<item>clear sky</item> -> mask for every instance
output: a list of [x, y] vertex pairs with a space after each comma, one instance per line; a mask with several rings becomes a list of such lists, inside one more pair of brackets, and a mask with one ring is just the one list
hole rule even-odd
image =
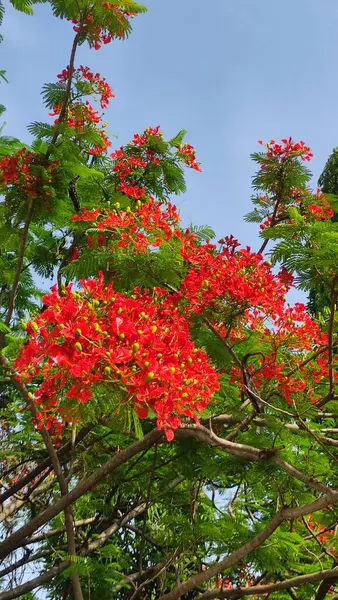
[[[111, 132], [119, 135], [116, 146], [128, 141], [134, 132], [159, 124], [168, 138], [184, 127], [189, 133], [187, 138], [196, 148], [204, 173], [188, 172], [188, 193], [178, 201], [184, 221], [212, 225], [219, 236], [233, 232], [243, 243], [257, 248], [256, 226], [243, 223], [242, 215], [250, 209], [250, 185], [253, 168], [249, 155], [257, 149], [257, 140], [292, 136], [295, 140], [303, 139], [312, 147], [315, 157], [312, 163], [315, 183], [333, 146], [338, 145], [338, 0], [186, 0], [145, 0], [150, 12], [134, 20], [134, 31], [127, 41], [110, 44], [98, 52], [81, 47], [77, 64], [85, 64], [105, 75], [117, 95], [107, 113]], [[7, 107], [7, 133], [29, 140], [25, 127], [31, 120], [49, 120], [39, 94], [43, 83], [55, 80], [55, 75], [67, 65], [73, 31], [71, 24], [53, 18], [48, 4], [37, 7], [35, 18], [16, 13], [5, 0], [6, 14], [3, 28], [4, 40], [0, 47], [0, 68], [6, 68], [10, 84], [0, 86], [1, 100]]]

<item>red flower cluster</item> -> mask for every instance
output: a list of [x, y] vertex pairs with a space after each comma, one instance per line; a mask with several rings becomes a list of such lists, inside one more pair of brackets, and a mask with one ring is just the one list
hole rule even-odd
[[[326, 356], [302, 367], [300, 365], [309, 352], [327, 343], [327, 335], [322, 333], [318, 326], [307, 313], [304, 305], [298, 303], [292, 308], [286, 304], [285, 295], [293, 281], [293, 277], [284, 268], [279, 275], [273, 275], [269, 264], [263, 261], [261, 256], [251, 252], [249, 248], [237, 250], [237, 242], [231, 238], [223, 240], [221, 252], [211, 244], [198, 245], [192, 236], [176, 233], [182, 243], [181, 254], [191, 267], [181, 285], [180, 291], [177, 295], [178, 300], [186, 303], [185, 314], [200, 314], [211, 309], [216, 310], [219, 317], [215, 327], [223, 337], [227, 337], [230, 343], [237, 344], [249, 338], [253, 331], [259, 336], [266, 350], [264, 358], [258, 359], [258, 365], [251, 369], [251, 376], [258, 390], [272, 383], [276, 392], [292, 405], [293, 394], [306, 390], [309, 399], [314, 402], [318, 399], [315, 383], [321, 383], [328, 375], [328, 362]], [[232, 382], [240, 381], [242, 376], [241, 368], [234, 367], [232, 371]], [[291, 363], [295, 369], [295, 376], [288, 375]]]
[[[85, 133], [87, 128], [94, 125], [94, 126], [100, 124], [101, 118], [98, 112], [94, 110], [88, 100], [84, 103], [80, 102], [68, 105], [66, 115], [68, 127], [69, 127], [77, 131], [74, 133]], [[96, 155], [104, 154], [111, 145], [111, 143], [106, 134], [105, 130], [102, 128], [97, 130], [101, 138], [100, 142], [95, 143], [93, 147], [89, 150], [89, 154]], [[60, 114], [61, 110], [61, 105], [58, 105], [53, 108], [53, 112], [49, 113], [49, 116], [56, 116]], [[57, 124], [59, 120], [58, 118], [53, 122]]]
[[[111, 157], [115, 164], [113, 168], [117, 181], [116, 189], [121, 192], [134, 199], [139, 199], [146, 194], [145, 188], [139, 183], [147, 168], [153, 165], [160, 166], [165, 156], [166, 152], [169, 152], [169, 144], [163, 141], [163, 134], [158, 126], [154, 128], [148, 127], [143, 134], [134, 134], [132, 143], [120, 148], [112, 153]], [[175, 146], [178, 149], [177, 158], [186, 165], [196, 170], [201, 171], [195, 157], [195, 151], [191, 145], [187, 144], [183, 146]], [[163, 143], [160, 145], [156, 145], [156, 139]]]
[[[96, 94], [100, 96], [100, 104], [102, 109], [107, 108], [110, 102], [110, 99], [115, 97], [113, 93], [111, 88], [104, 78], [103, 79], [99, 73], [92, 73], [89, 69], [89, 67], [80, 65], [79, 69], [74, 69], [73, 75], [78, 81], [85, 80], [89, 82], [91, 86], [90, 94]], [[61, 72], [61, 73], [57, 75], [58, 79], [65, 82], [68, 81], [70, 74], [69, 66]]]
[[[94, 110], [89, 101], [86, 101], [85, 104], [81, 103], [75, 103], [67, 107], [67, 123], [70, 128], [76, 128], [81, 132], [85, 132], [85, 127], [91, 124], [98, 124], [100, 120], [99, 112]], [[60, 114], [61, 109], [61, 105], [58, 105], [53, 108], [53, 112], [49, 113], [50, 116], [56, 116]], [[56, 124], [60, 120], [57, 118], [54, 122]]]
[[270, 265], [262, 260], [262, 256], [252, 252], [249, 248], [237, 249], [238, 243], [232, 238], [225, 238], [222, 242], [222, 246], [220, 250], [213, 244], [198, 244], [194, 235], [185, 233], [175, 232], [176, 237], [181, 241], [181, 254], [191, 267], [181, 285], [181, 296], [187, 303], [186, 310], [191, 313], [199, 314], [212, 307], [224, 311], [228, 305], [235, 309], [258, 308], [267, 315], [281, 314], [284, 306], [284, 297], [289, 287], [279, 277], [272, 274]]
[[118, 176], [121, 181], [123, 181], [136, 172], [147, 167], [148, 162], [141, 156], [128, 156], [125, 151], [123, 147], [118, 150], [114, 151], [111, 155], [111, 157], [115, 162], [113, 170]]
[[101, 6], [108, 11], [107, 17], [104, 21], [104, 23], [98, 24], [92, 15], [87, 16], [81, 23], [76, 19], [71, 19], [74, 25], [73, 29], [76, 33], [80, 33], [87, 39], [89, 46], [99, 50], [103, 44], [108, 44], [114, 39], [124, 39], [127, 31], [130, 29], [129, 20], [137, 15], [137, 13], [130, 12], [128, 9], [109, 2], [106, 2]]
[[270, 227], [272, 223], [272, 216], [268, 216], [260, 225], [260, 230], [262, 231], [268, 227]]
[[[160, 204], [152, 199], [132, 212], [118, 210], [107, 213], [86, 210], [72, 219], [88, 221], [95, 225], [101, 238], [100, 243], [112, 249], [112, 256], [115, 248], [125, 248], [133, 252], [150, 252], [165, 241], [174, 240], [188, 269], [178, 292], [172, 295], [172, 300], [186, 316], [204, 314], [214, 309], [218, 316], [213, 326], [234, 345], [244, 341], [255, 332], [267, 350], [266, 357], [257, 363], [251, 374], [257, 388], [262, 389], [267, 383], [273, 385], [275, 392], [292, 405], [293, 394], [305, 391], [312, 402], [317, 400], [316, 384], [321, 384], [328, 374], [327, 356], [323, 356], [302, 367], [301, 363], [309, 352], [327, 343], [327, 335], [322, 333], [317, 325], [309, 316], [304, 305], [296, 304], [293, 308], [287, 305], [285, 296], [293, 282], [293, 276], [284, 269], [277, 275], [272, 273], [270, 263], [264, 262], [262, 256], [252, 252], [249, 248], [240, 248], [238, 242], [232, 236], [220, 240], [220, 247], [209, 243], [200, 244], [195, 236], [188, 230], [184, 232], [178, 228], [178, 217], [175, 207], [169, 205], [165, 212]], [[232, 372], [233, 381], [241, 381], [241, 369], [234, 368]], [[294, 375], [289, 374], [291, 364], [296, 371]]]
[[334, 212], [324, 193], [323, 194], [318, 187], [316, 195], [313, 195], [313, 203], [307, 205], [307, 209], [316, 220], [326, 220], [330, 219], [334, 216]]
[[[275, 183], [269, 184], [262, 179], [262, 188], [266, 187], [266, 193], [258, 195], [255, 201], [256, 207], [256, 213], [260, 215], [262, 220], [260, 227], [262, 231], [268, 227], [296, 223], [296, 213], [289, 209], [296, 208], [299, 215], [303, 217], [302, 221], [307, 223], [316, 220], [327, 220], [333, 218], [334, 212], [326, 196], [318, 188], [315, 194], [304, 185], [300, 187], [291, 187], [283, 190], [282, 198]], [[299, 159], [309, 161], [313, 155], [303, 141], [294, 144], [290, 138], [277, 143], [273, 140], [265, 145], [266, 151], [263, 155], [259, 155], [259, 160], [261, 171], [260, 176], [267, 174], [270, 178], [273, 172], [279, 172], [282, 163], [289, 159]], [[293, 161], [295, 168], [297, 161]]]
[[110, 10], [117, 16], [120, 16], [121, 14], [130, 18], [136, 17], [138, 13], [134, 13], [116, 5], [110, 2], [106, 2], [103, 4], [103, 8]]
[[317, 539], [322, 543], [324, 543], [330, 540], [334, 537], [335, 533], [335, 532], [334, 528], [330, 529], [326, 531], [326, 528], [319, 528], [317, 523], [313, 515], [309, 515], [308, 520], [308, 525], [310, 529], [314, 532]]
[[146, 192], [146, 190], [144, 187], [140, 187], [136, 185], [128, 185], [128, 182], [124, 182], [118, 186], [117, 191], [118, 191], [124, 194], [133, 199], [138, 200], [144, 196]]
[[99, 50], [103, 44], [107, 44], [111, 42], [113, 38], [112, 34], [102, 31], [102, 27], [96, 24], [92, 15], [88, 15], [81, 23], [76, 19], [72, 19], [72, 23], [74, 24], [73, 29], [76, 33], [81, 33], [87, 40], [90, 47]]
[[14, 154], [2, 156], [0, 160], [0, 189], [5, 192], [14, 185], [20, 193], [27, 197], [38, 197], [44, 200], [52, 199], [55, 195], [55, 191], [52, 186], [57, 174], [58, 161], [46, 162], [44, 156], [30, 151], [26, 148], [22, 148]]
[[160, 130], [160, 126], [156, 126], [155, 128], [150, 127], [146, 129], [142, 135], [138, 134], [134, 134], [132, 142], [135, 146], [147, 146], [151, 137], [153, 137], [157, 138], [161, 140], [163, 139], [163, 134]]
[[[295, 188], [291, 188], [289, 192], [290, 200], [289, 206], [293, 205], [298, 207], [301, 215], [308, 221], [315, 220], [327, 220], [333, 218], [334, 212], [324, 193], [323, 194], [318, 187], [315, 194], [305, 187], [303, 189]], [[289, 219], [289, 223], [293, 221]], [[283, 218], [279, 219], [283, 221]]]
[[98, 280], [82, 281], [83, 292], [72, 292], [70, 286], [62, 297], [55, 288], [42, 300], [48, 308], [27, 328], [31, 336], [15, 363], [15, 369], [23, 381], [34, 383], [35, 378], [42, 379], [42, 383], [35, 393], [34, 400], [39, 409], [38, 419], [56, 434], [60, 433], [64, 422], [76, 417], [78, 404], [87, 402], [96, 394], [96, 390], [120, 391], [120, 399], [114, 409], [117, 415], [127, 403], [134, 407], [141, 419], [156, 414], [158, 429], [164, 429], [168, 440], [173, 439], [175, 429], [180, 426], [182, 415], [197, 420], [199, 413], [205, 409], [214, 393], [219, 389], [218, 377], [203, 351], [196, 348], [190, 340], [188, 324], [166, 292], [155, 288], [153, 297], [136, 289], [132, 297], [115, 292], [111, 284], [106, 285], [101, 274]]
[[152, 198], [141, 205], [134, 211], [126, 211], [118, 209], [114, 211], [84, 210], [80, 213], [72, 217], [71, 221], [83, 221], [91, 223], [91, 227], [96, 226], [99, 233], [105, 232], [105, 244], [113, 250], [115, 245], [119, 248], [125, 248], [133, 252], [143, 252], [150, 251], [150, 248], [159, 247], [165, 241], [173, 238], [175, 225], [177, 225], [179, 218], [176, 207], [170, 203], [163, 207], [163, 203], [157, 202]]
[[144, 149], [144, 144], [141, 145], [136, 155], [134, 148], [132, 155], [130, 152], [130, 147], [122, 147], [111, 154], [111, 157], [114, 162], [113, 170], [116, 175], [117, 181], [116, 190], [134, 199], [139, 199], [147, 193], [144, 187], [135, 183], [140, 179], [148, 165], [152, 163], [157, 165], [160, 164], [160, 160], [153, 152], [148, 149]]
[[92, 89], [93, 93], [96, 93], [100, 95], [100, 104], [102, 109], [107, 108], [109, 104], [111, 98], [115, 97], [109, 84], [101, 77], [99, 73], [93, 74], [87, 66], [80, 66], [79, 70], [83, 78], [90, 82]]
[[[277, 225], [281, 223], [285, 223], [294, 224], [294, 219], [290, 218], [289, 209], [295, 206], [299, 211], [300, 215], [304, 218], [306, 222], [328, 220], [333, 217], [334, 212], [324, 193], [318, 188], [315, 194], [308, 189], [291, 188], [288, 195], [280, 205], [273, 219], [271, 214], [260, 225], [261, 231], [272, 225]], [[266, 208], [270, 204], [271, 212], [273, 212], [275, 207], [275, 199], [266, 195], [257, 199]]]
[[268, 159], [277, 158], [282, 161], [292, 158], [300, 157], [302, 161], [310, 161], [313, 156], [310, 148], [302, 141], [295, 143], [290, 136], [288, 139], [282, 139], [280, 143], [276, 143], [274, 139], [267, 143], [265, 145], [262, 140], [259, 140], [258, 143], [266, 147], [266, 155]]
[[186, 164], [195, 170], [202, 172], [199, 164], [196, 160], [196, 152], [193, 146], [187, 143], [178, 147], [180, 155], [182, 156]]
[[[327, 334], [321, 332], [318, 326], [307, 313], [305, 305], [297, 303], [291, 308], [284, 303], [283, 310], [276, 314], [272, 314], [267, 321], [264, 311], [247, 311], [241, 320], [244, 335], [238, 340], [241, 342], [248, 338], [250, 329], [255, 331], [255, 335], [260, 335], [260, 339], [265, 348], [264, 356], [258, 357], [254, 366], [247, 367], [257, 389], [262, 392], [263, 397], [268, 393], [281, 397], [291, 406], [300, 393], [306, 393], [306, 398], [312, 402], [316, 402], [320, 396], [316, 392], [316, 384], [320, 384], [328, 378], [328, 358], [325, 354], [313, 361], [303, 364], [310, 352], [327, 344]], [[242, 376], [241, 368], [233, 367], [231, 381], [238, 382]], [[228, 337], [234, 342], [238, 342], [235, 328], [233, 334]], [[249, 331], [244, 331], [249, 326]]]

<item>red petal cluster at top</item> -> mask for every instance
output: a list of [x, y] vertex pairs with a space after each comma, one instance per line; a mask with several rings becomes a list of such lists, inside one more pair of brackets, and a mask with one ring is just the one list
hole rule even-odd
[[277, 157], [281, 159], [281, 160], [285, 160], [291, 156], [298, 157], [303, 161], [309, 162], [313, 156], [310, 147], [306, 146], [305, 142], [301, 140], [300, 142], [294, 142], [291, 137], [283, 139], [279, 143], [274, 140], [269, 140], [271, 141], [265, 144], [260, 140], [257, 142], [262, 145], [265, 145], [266, 149], [267, 158]]

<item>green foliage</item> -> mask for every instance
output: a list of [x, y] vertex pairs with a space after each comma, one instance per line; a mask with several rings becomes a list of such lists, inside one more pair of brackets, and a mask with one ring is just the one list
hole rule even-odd
[[334, 148], [328, 159], [326, 163], [323, 171], [318, 180], [318, 184], [324, 193], [329, 194], [338, 195], [338, 148]]
[[29, 15], [32, 15], [33, 13], [32, 5], [37, 4], [36, 0], [10, 0], [14, 8]]

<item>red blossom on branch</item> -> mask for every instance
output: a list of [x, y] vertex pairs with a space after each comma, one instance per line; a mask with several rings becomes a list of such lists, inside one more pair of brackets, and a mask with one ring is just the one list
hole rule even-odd
[[36, 389], [34, 400], [39, 409], [38, 421], [45, 424], [54, 433], [58, 435], [67, 420], [76, 418], [78, 405], [90, 401], [97, 388], [120, 392], [120, 399], [115, 408], [118, 415], [126, 403], [134, 407], [140, 418], [146, 418], [151, 413], [156, 415], [158, 429], [164, 429], [168, 440], [173, 439], [175, 431], [184, 416], [196, 420], [209, 403], [214, 393], [219, 389], [218, 376], [204, 352], [195, 347], [190, 338], [188, 323], [180, 313], [175, 303], [167, 293], [160, 289], [154, 289], [153, 296], [136, 290], [132, 296], [116, 293], [111, 284], [105, 285], [102, 275], [96, 280], [82, 281], [83, 292], [72, 292], [70, 286], [64, 295], [60, 296], [55, 288], [42, 301], [48, 307], [27, 329], [31, 336], [15, 363], [15, 369], [22, 379], [28, 383], [42, 376], [44, 382]]
[[43, 155], [30, 151], [25, 147], [13, 154], [9, 155], [5, 155], [0, 158], [0, 188], [4, 193], [14, 186], [26, 197], [38, 197], [44, 200], [49, 200], [55, 196], [55, 192], [53, 185], [56, 179], [58, 171], [58, 161], [47, 161]]
[[275, 140], [270, 140], [270, 142], [264, 144], [262, 140], [259, 140], [258, 143], [266, 147], [266, 155], [268, 159], [274, 158], [278, 158], [279, 160], [284, 161], [290, 158], [300, 157], [302, 161], [309, 161], [312, 159], [313, 155], [310, 148], [306, 145], [304, 141], [297, 142], [293, 142], [292, 138], [291, 137], [280, 140], [282, 142], [275, 142]]

